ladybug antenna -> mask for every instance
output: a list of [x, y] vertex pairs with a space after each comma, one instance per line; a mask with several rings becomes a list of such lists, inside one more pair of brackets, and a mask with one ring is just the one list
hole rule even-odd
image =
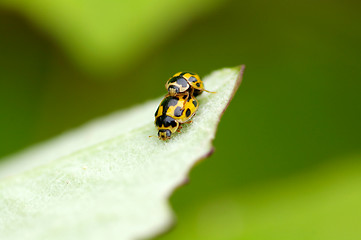
[[210, 91], [205, 89], [203, 90], [209, 93], [217, 93], [212, 91]]

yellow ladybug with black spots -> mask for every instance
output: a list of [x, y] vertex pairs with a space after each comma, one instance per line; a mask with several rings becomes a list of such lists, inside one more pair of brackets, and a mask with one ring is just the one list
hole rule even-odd
[[198, 75], [193, 73], [187, 72], [179, 72], [175, 74], [166, 82], [165, 86], [168, 91], [170, 96], [175, 96], [180, 93], [191, 94], [189, 95], [198, 96], [204, 91], [212, 93], [214, 93], [204, 89], [204, 85], [203, 82]]
[[198, 108], [198, 102], [196, 98], [187, 94], [179, 94], [175, 96], [170, 96], [168, 95], [163, 99], [155, 113], [155, 124], [158, 130], [158, 135], [159, 139], [164, 140], [170, 139], [171, 135], [177, 131], [181, 130], [181, 124], [189, 122], [196, 112]]

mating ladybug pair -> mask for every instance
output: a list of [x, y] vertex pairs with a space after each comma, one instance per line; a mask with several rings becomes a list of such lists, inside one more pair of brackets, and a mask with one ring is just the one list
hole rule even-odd
[[167, 82], [165, 86], [169, 93], [163, 99], [155, 113], [155, 124], [158, 129], [158, 137], [162, 140], [166, 140], [170, 138], [173, 133], [180, 130], [182, 123], [191, 123], [190, 119], [194, 116], [198, 108], [198, 101], [195, 97], [199, 95], [204, 91], [214, 93], [204, 89], [203, 83], [199, 76], [196, 74], [188, 72], [179, 72], [174, 75]]

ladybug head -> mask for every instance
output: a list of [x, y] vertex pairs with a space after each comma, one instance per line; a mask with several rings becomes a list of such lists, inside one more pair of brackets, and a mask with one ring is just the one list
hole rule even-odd
[[171, 131], [168, 129], [161, 129], [158, 131], [158, 135], [159, 139], [163, 140], [167, 140], [170, 139], [171, 135]]
[[180, 91], [179, 87], [174, 85], [170, 85], [168, 88], [168, 91], [171, 96], [173, 96], [177, 95]]
[[179, 75], [175, 76], [174, 76], [168, 80], [165, 86], [171, 96], [174, 96], [179, 93], [182, 93], [188, 90], [190, 86], [186, 79], [182, 76], [177, 76]]

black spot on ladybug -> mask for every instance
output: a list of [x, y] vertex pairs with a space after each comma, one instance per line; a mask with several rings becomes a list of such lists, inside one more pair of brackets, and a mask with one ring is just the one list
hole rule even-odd
[[174, 96], [168, 98], [170, 98], [170, 99], [168, 104], [166, 105], [171, 106], [176, 106], [179, 100], [179, 98]]
[[179, 117], [182, 115], [183, 111], [183, 109], [182, 108], [178, 106], [178, 107], [175, 108], [174, 112], [174, 116]]
[[176, 82], [178, 84], [185, 88], [188, 86], [188, 82], [182, 77], [179, 77]]
[[199, 87], [200, 87], [200, 83], [197, 83], [196, 86]]
[[161, 106], [162, 104], [163, 108], [162, 114], [165, 115], [168, 110], [170, 106], [176, 106], [179, 101], [179, 98], [174, 96], [170, 96], [166, 98], [162, 101]]
[[184, 94], [183, 99], [185, 99], [189, 96], [185, 95]]
[[195, 89], [193, 93], [193, 97], [194, 95], [195, 97], [201, 94], [203, 91], [196, 89]]
[[161, 126], [163, 125], [165, 127], [170, 127], [168, 126], [176, 127], [177, 125], [177, 123], [173, 118], [166, 115], [163, 115], [159, 117], [156, 120], [156, 126], [162, 127]]
[[197, 101], [195, 100], [193, 100], [193, 104], [196, 108], [197, 106]]
[[167, 98], [164, 98], [160, 104], [162, 106], [164, 106]]
[[168, 117], [170, 119], [167, 119], [169, 123], [173, 128], [177, 126], [177, 122], [173, 119], [174, 118]]
[[160, 118], [163, 116], [161, 116], [157, 118], [156, 119], [155, 123], [157, 127], [158, 125], [160, 127], [162, 124], [162, 119]]
[[186, 116], [189, 117], [191, 113], [191, 110], [188, 108], [186, 111]]
[[188, 72], [183, 72], [179, 75], [182, 76], [184, 76], [182, 75], [189, 73], [187, 74], [196, 75], [194, 73]]
[[191, 77], [187, 80], [190, 82], [197, 82], [197, 79], [196, 78], [192, 76], [193, 77]]
[[168, 82], [168, 83], [172, 83], [177, 81], [178, 77], [179, 76], [175, 77], [172, 77]]

